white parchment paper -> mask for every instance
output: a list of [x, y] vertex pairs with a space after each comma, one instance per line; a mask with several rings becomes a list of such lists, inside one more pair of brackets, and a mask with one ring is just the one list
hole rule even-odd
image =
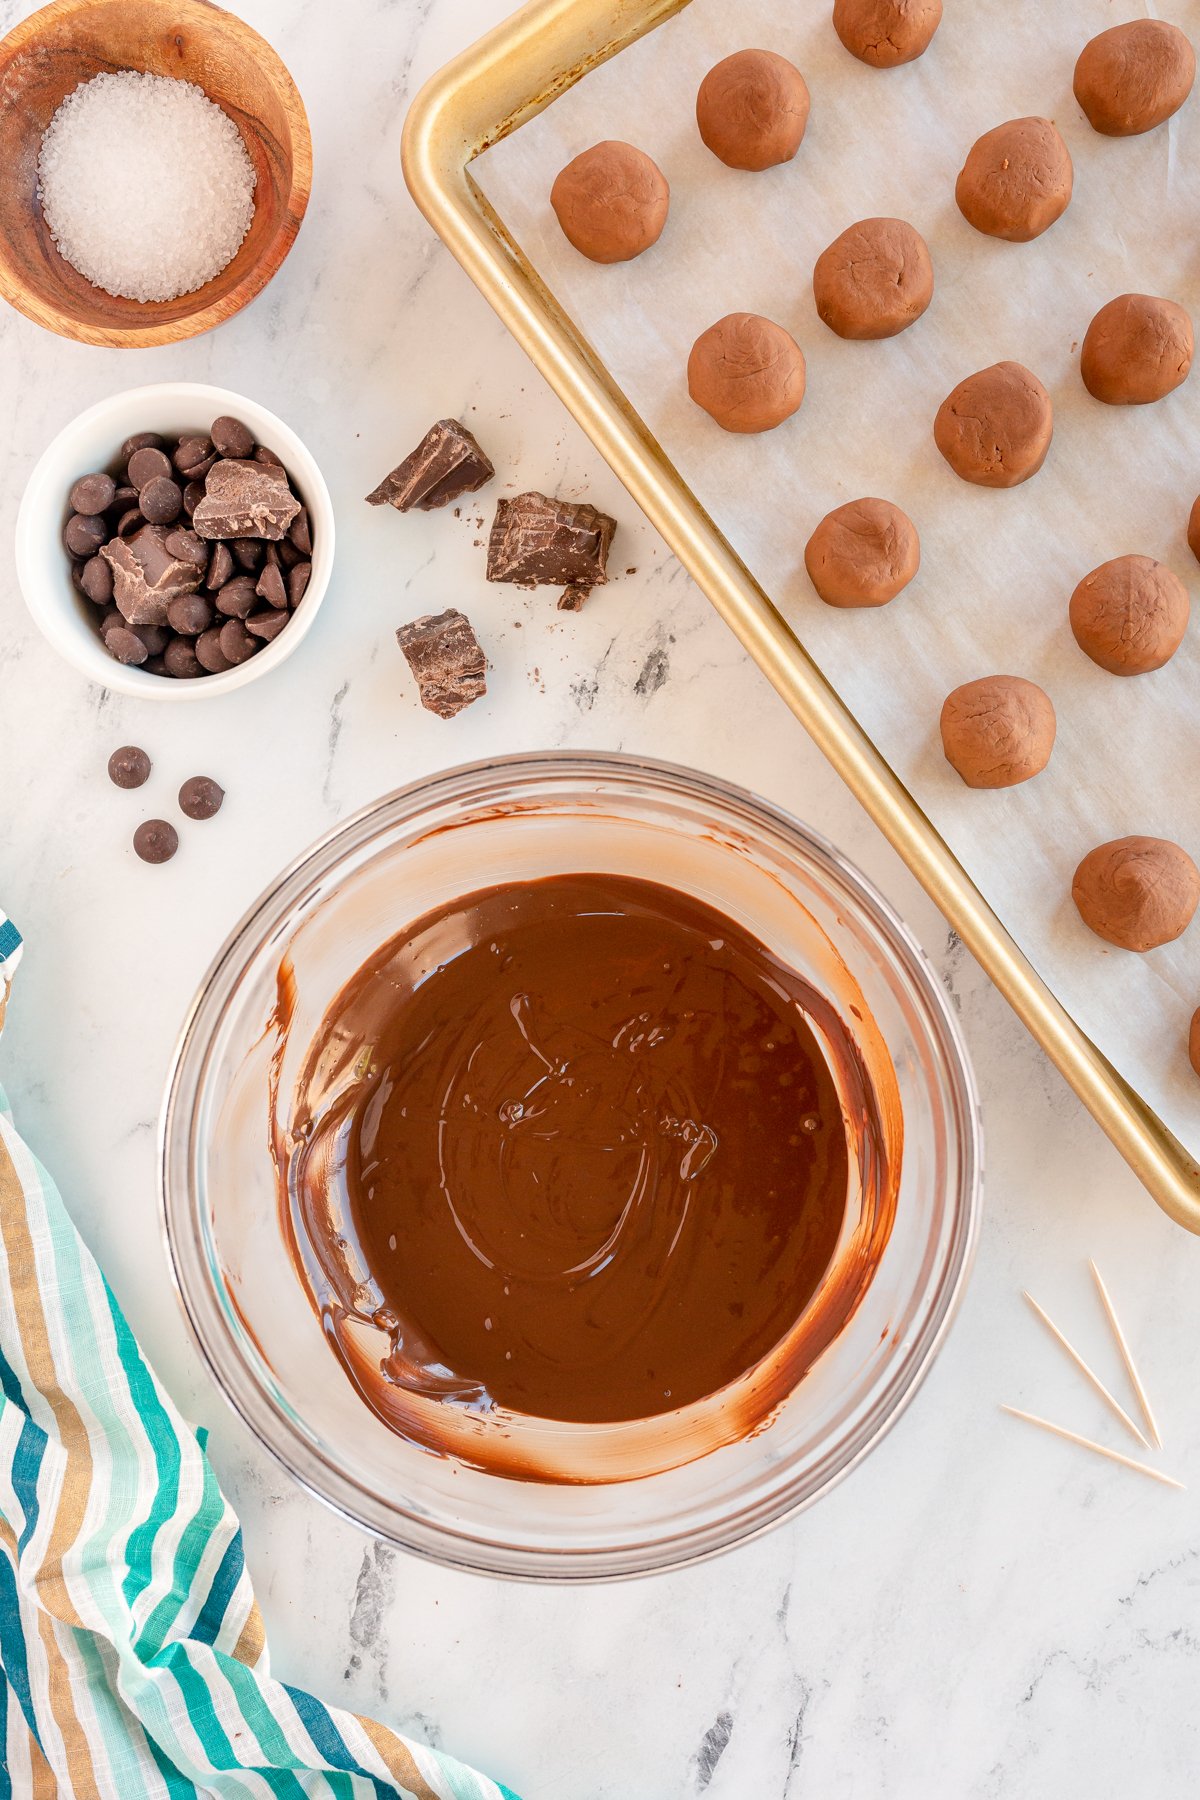
[[[1075, 863], [1097, 842], [1136, 831], [1175, 839], [1200, 861], [1200, 617], [1170, 665], [1146, 677], [1117, 679], [1091, 664], [1073, 643], [1066, 612], [1073, 587], [1096, 564], [1127, 551], [1153, 555], [1198, 586], [1184, 531], [1200, 482], [1200, 372], [1158, 406], [1110, 409], [1088, 397], [1078, 376], [1078, 348], [1093, 313], [1118, 292], [1143, 291], [1200, 307], [1200, 92], [1168, 125], [1137, 139], [1109, 140], [1092, 133], [1070, 93], [1074, 59], [1089, 36], [1146, 8], [1091, 0], [946, 0], [945, 21], [925, 57], [899, 70], [873, 71], [845, 53], [830, 26], [830, 0], [695, 0], [680, 16], [593, 74], [475, 166], [485, 192], [690, 483], [1075, 1018], [1195, 1154], [1200, 1154], [1200, 1085], [1186, 1063], [1187, 1021], [1200, 1000], [1200, 920], [1176, 943], [1141, 957], [1108, 947], [1082, 927], [1068, 894]], [[817, 319], [810, 281], [815, 257], [845, 226], [873, 214], [905, 217], [927, 237], [937, 285], [929, 312], [901, 337], [873, 344], [841, 341]], [[977, 490], [954, 477], [933, 447], [932, 422], [940, 401], [965, 374], [1009, 357], [1027, 364], [1053, 393], [1056, 435], [1043, 471], [1013, 491]], [[726, 435], [688, 401], [684, 370], [691, 343], [714, 320], [732, 310], [760, 311], [788, 327], [806, 352], [809, 388], [799, 415], [758, 439]], [[1055, 120], [1075, 160], [1075, 198], [1061, 221], [1028, 246], [990, 240], [969, 228], [954, 206], [954, 179], [974, 138], [1003, 120], [1035, 113]], [[672, 184], [671, 216], [660, 244], [631, 265], [594, 266], [567, 245], [547, 201], [553, 175], [573, 155], [602, 137], [628, 138], [655, 156]], [[776, 49], [802, 68], [813, 96], [809, 128], [795, 162], [760, 175], [727, 170], [703, 148], [694, 125], [694, 92], [712, 62], [747, 45]], [[1032, 783], [996, 794], [968, 791], [943, 761], [936, 722], [945, 693], [963, 680], [1002, 671], [1042, 683], [1058, 708], [1059, 736], [1050, 768]], [[814, 595], [803, 568], [803, 544], [828, 509], [864, 494], [894, 499], [918, 524], [923, 558], [919, 577], [889, 608], [858, 613], [829, 610]], [[777, 714], [781, 756], [793, 726]]]

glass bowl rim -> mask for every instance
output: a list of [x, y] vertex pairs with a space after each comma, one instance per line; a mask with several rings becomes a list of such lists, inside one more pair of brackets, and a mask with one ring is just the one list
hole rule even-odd
[[[719, 776], [665, 760], [623, 752], [546, 749], [462, 763], [391, 790], [339, 821], [287, 864], [244, 912], [216, 952], [186, 1012], [168, 1066], [158, 1132], [160, 1224], [167, 1264], [189, 1335], [222, 1396], [259, 1444], [303, 1489], [350, 1523], [426, 1561], [475, 1574], [561, 1584], [621, 1579], [693, 1566], [764, 1534], [808, 1507], [845, 1478], [892, 1428], [919, 1390], [958, 1311], [977, 1248], [982, 1196], [982, 1126], [977, 1085], [961, 1027], [929, 957], [898, 913], [873, 883], [828, 840], [782, 806]], [[410, 824], [420, 813], [448, 802], [494, 800], [494, 789], [540, 779], [600, 778], [647, 782], [662, 795], [714, 801], [779, 835], [853, 897], [924, 1006], [926, 1027], [938, 1045], [957, 1132], [958, 1182], [948, 1201], [953, 1229], [944, 1267], [916, 1339], [848, 1439], [837, 1439], [819, 1463], [801, 1476], [806, 1491], [784, 1487], [756, 1507], [728, 1512], [715, 1524], [685, 1527], [677, 1537], [612, 1546], [528, 1549], [466, 1531], [389, 1502], [368, 1491], [288, 1421], [267, 1394], [234, 1339], [208, 1273], [190, 1181], [190, 1123], [203, 1082], [182, 1086], [190, 1063], [208, 1067], [200, 1023], [223, 979], [232, 994], [247, 964], [243, 945], [258, 950], [272, 937], [270, 920], [287, 888], [325, 875], [383, 824]], [[220, 1352], [210, 1342], [199, 1310], [208, 1301], [208, 1320], [225, 1333]], [[195, 1267], [188, 1267], [184, 1223], [195, 1231]]]

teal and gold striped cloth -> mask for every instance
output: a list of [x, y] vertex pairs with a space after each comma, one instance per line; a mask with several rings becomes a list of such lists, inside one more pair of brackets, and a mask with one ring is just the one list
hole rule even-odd
[[[508, 1789], [370, 1719], [339, 1710], [270, 1677], [263, 1626], [244, 1561], [240, 1528], [197, 1441], [150, 1370], [103, 1277], [75, 1231], [54, 1185], [17, 1133], [0, 1089], [0, 1800], [182, 1800], [198, 1794], [245, 1800], [414, 1796], [422, 1800], [515, 1800]], [[0, 1027], [22, 940], [0, 914]]]

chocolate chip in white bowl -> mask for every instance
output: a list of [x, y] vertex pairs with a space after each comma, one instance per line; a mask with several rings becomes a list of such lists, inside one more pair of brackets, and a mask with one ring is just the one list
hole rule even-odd
[[75, 513], [85, 515], [101, 514], [111, 506], [116, 492], [116, 484], [111, 475], [102, 472], [83, 475], [73, 485], [70, 491], [69, 502]]

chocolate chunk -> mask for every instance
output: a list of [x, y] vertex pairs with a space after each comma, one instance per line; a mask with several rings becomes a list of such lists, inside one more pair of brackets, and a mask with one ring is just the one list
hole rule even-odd
[[606, 555], [616, 528], [616, 521], [588, 504], [553, 499], [534, 491], [499, 501], [487, 549], [487, 580], [529, 587], [544, 584], [590, 587], [606, 582]]
[[177, 528], [167, 534], [164, 541], [168, 551], [179, 560], [192, 563], [202, 570], [207, 568], [209, 561], [209, 546], [194, 532], [185, 528]]
[[111, 505], [116, 492], [116, 483], [108, 473], [86, 474], [75, 482], [70, 491], [69, 502], [75, 513], [83, 515], [91, 515], [103, 513]]
[[95, 514], [75, 513], [69, 518], [63, 532], [63, 541], [68, 551], [75, 556], [89, 558], [99, 550], [108, 536], [108, 529], [103, 519]]
[[256, 586], [256, 593], [275, 608], [286, 609], [288, 602], [287, 588], [280, 563], [276, 560], [266, 562]]
[[439, 615], [426, 615], [399, 628], [395, 636], [417, 682], [422, 706], [443, 718], [451, 718], [486, 692], [486, 659], [468, 619], [460, 612], [452, 608]]
[[182, 509], [182, 490], [177, 482], [167, 477], [155, 477], [140, 490], [139, 503], [144, 519], [153, 524], [169, 524], [177, 519]]
[[144, 446], [133, 453], [128, 462], [126, 473], [128, 483], [139, 491], [153, 479], [171, 479], [174, 473], [171, 461], [160, 447]]
[[109, 565], [98, 553], [82, 565], [79, 575], [79, 587], [89, 600], [98, 605], [107, 605], [111, 602], [113, 593], [113, 575]]
[[148, 654], [145, 646], [134, 630], [126, 626], [113, 628], [104, 635], [103, 641], [106, 649], [113, 658], [124, 665], [136, 666], [145, 662]]
[[290, 546], [303, 555], [310, 556], [312, 551], [311, 531], [307, 508], [303, 504], [288, 529], [287, 536]]
[[234, 567], [233, 555], [227, 543], [218, 541], [213, 544], [204, 585], [211, 590], [216, 590], [223, 586], [232, 576]]
[[234, 617], [227, 620], [220, 630], [220, 649], [231, 665], [237, 665], [249, 659], [261, 646], [261, 641], [248, 633], [242, 619]]
[[192, 820], [206, 820], [212, 818], [219, 811], [225, 795], [222, 787], [212, 778], [205, 776], [194, 776], [185, 781], [179, 790], [178, 801], [181, 811]]
[[146, 448], [165, 450], [165, 440], [157, 434], [149, 431], [135, 434], [125, 440], [118, 456], [122, 465], [127, 465], [133, 454], [139, 450]]
[[218, 611], [228, 617], [245, 618], [256, 607], [257, 601], [256, 585], [253, 577], [249, 575], [237, 575], [230, 580], [216, 593], [216, 604]]
[[257, 570], [262, 564], [265, 546], [262, 538], [241, 537], [231, 540], [230, 547], [235, 561], [241, 569], [248, 572]]
[[134, 789], [143, 785], [148, 778], [152, 767], [151, 760], [146, 752], [138, 746], [127, 745], [119, 748], [112, 753], [107, 764], [108, 775], [113, 783], [123, 789]]
[[151, 864], [161, 864], [170, 860], [177, 851], [179, 841], [177, 832], [170, 822], [158, 819], [142, 821], [134, 833], [133, 848], [140, 859]]
[[247, 631], [264, 642], [270, 642], [279, 635], [289, 622], [289, 616], [286, 610], [267, 609], [266, 611], [250, 615], [245, 621]]
[[221, 646], [221, 629], [215, 626], [199, 636], [195, 642], [195, 654], [203, 669], [212, 674], [225, 672], [233, 666], [231, 661], [225, 654]]
[[235, 418], [224, 415], [213, 421], [210, 431], [212, 444], [221, 456], [234, 459], [245, 459], [251, 457], [255, 446], [253, 436], [245, 424]]
[[586, 587], [578, 585], [569, 585], [560, 595], [556, 604], [558, 610], [564, 610], [574, 612], [581, 610], [591, 590]]
[[366, 497], [369, 505], [389, 504], [403, 512], [414, 508], [429, 510], [443, 506], [465, 493], [478, 490], [494, 477], [495, 468], [471, 432], [457, 421], [447, 419], [435, 422], [419, 445]]
[[311, 562], [301, 562], [290, 569], [287, 578], [287, 591], [288, 603], [294, 610], [300, 603], [309, 585], [311, 574]]
[[216, 463], [209, 473], [204, 497], [193, 514], [193, 526], [205, 539], [229, 539], [253, 536], [275, 540], [282, 536], [299, 511], [300, 503], [291, 492], [283, 468], [242, 460], [223, 460]]
[[131, 537], [109, 541], [100, 552], [113, 570], [115, 601], [124, 618], [132, 624], [164, 625], [167, 621], [167, 605], [179, 595], [196, 591], [201, 573], [195, 565], [172, 556], [165, 543], [165, 535], [160, 528], [146, 524]]
[[165, 673], [173, 678], [188, 679], [202, 677], [206, 672], [196, 653], [195, 646], [184, 637], [176, 637], [169, 642], [163, 654]]
[[180, 596], [171, 602], [167, 609], [167, 619], [172, 630], [185, 636], [196, 637], [209, 629], [213, 622], [214, 608], [208, 597], [199, 593]]

